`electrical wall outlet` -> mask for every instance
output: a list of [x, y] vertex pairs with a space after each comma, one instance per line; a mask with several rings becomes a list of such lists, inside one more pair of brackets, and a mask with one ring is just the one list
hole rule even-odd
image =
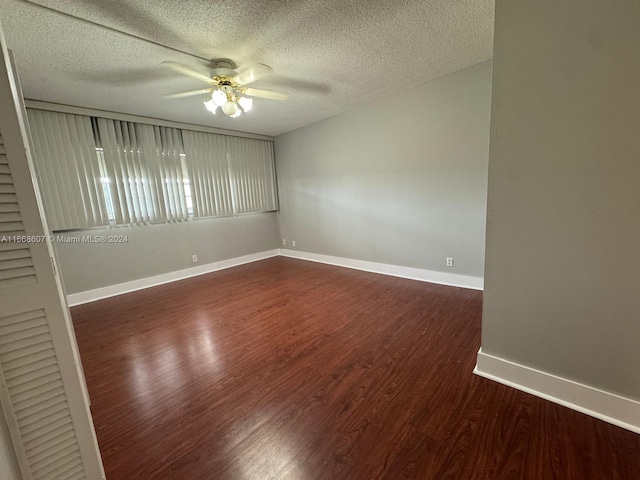
[[197, 263], [198, 261], [198, 257], [195, 253], [193, 256], [192, 254], [192, 261], [193, 263]]
[[454, 263], [454, 258], [452, 257], [446, 257], [446, 266], [449, 267], [453, 267]]
[[292, 240], [292, 246], [295, 247], [296, 245], [295, 239], [293, 242]]
[[286, 246], [286, 240], [284, 237], [282, 240], [282, 245], [285, 246]]

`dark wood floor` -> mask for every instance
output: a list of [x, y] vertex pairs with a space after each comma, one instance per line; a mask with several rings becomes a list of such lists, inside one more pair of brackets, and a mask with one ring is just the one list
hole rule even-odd
[[262, 479], [560, 479], [640, 479], [640, 436], [571, 410], [473, 375], [476, 353], [480, 345], [481, 292], [412, 281], [279, 257], [74, 308], [72, 313], [91, 397], [93, 415], [108, 480], [168, 479]]

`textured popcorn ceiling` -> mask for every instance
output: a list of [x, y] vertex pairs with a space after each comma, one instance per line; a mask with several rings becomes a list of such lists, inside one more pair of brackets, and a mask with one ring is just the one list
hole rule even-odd
[[13, 49], [26, 98], [153, 117], [274, 136], [337, 114], [381, 96], [402, 95], [402, 90], [489, 59], [492, 55], [493, 19], [494, 0], [407, 0], [385, 1], [359, 0], [264, 0], [260, 1], [238, 0], [217, 1], [205, 0], [34, 0], [36, 3], [205, 58], [231, 58], [241, 66], [257, 61], [272, 66], [276, 74], [256, 82], [251, 86], [290, 92], [290, 99], [284, 103], [255, 98], [253, 111], [234, 119], [219, 114], [213, 117], [203, 106], [204, 96], [179, 99], [163, 99], [164, 94], [204, 88], [204, 84], [163, 67], [161, 61], [174, 60], [207, 72], [194, 57], [120, 34], [16, 0], [0, 0], [0, 15], [9, 47]]

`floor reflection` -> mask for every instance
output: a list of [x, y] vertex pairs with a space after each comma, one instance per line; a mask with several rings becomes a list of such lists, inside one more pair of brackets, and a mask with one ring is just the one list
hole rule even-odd
[[203, 317], [197, 321], [197, 327], [188, 331], [173, 331], [165, 330], [154, 332], [153, 347], [149, 348], [149, 338], [132, 338], [129, 343], [127, 354], [130, 366], [128, 370], [131, 376], [129, 386], [138, 402], [145, 405], [144, 411], [151, 415], [156, 413], [154, 406], [164, 405], [168, 400], [177, 404], [183, 400], [181, 392], [187, 387], [185, 379], [205, 378], [209, 381], [215, 381], [223, 371], [223, 360], [217, 345], [215, 328], [207, 318]]
[[283, 425], [274, 432], [272, 420], [278, 414], [260, 413], [244, 422], [236, 424], [234, 435], [234, 456], [236, 460], [235, 469], [238, 478], [243, 480], [266, 479], [277, 479], [281, 480], [310, 478], [306, 471], [303, 461], [304, 456], [300, 454], [295, 443], [296, 436]]

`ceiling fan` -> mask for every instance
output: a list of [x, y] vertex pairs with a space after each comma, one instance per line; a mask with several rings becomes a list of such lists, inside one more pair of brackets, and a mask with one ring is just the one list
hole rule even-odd
[[178, 72], [207, 83], [209, 87], [203, 89], [166, 95], [165, 98], [180, 98], [197, 95], [210, 94], [211, 98], [204, 102], [205, 106], [212, 114], [216, 114], [218, 107], [229, 117], [235, 118], [252, 109], [253, 101], [249, 96], [281, 101], [288, 99], [288, 94], [274, 91], [253, 88], [246, 86], [273, 72], [272, 68], [263, 64], [253, 64], [237, 73], [235, 62], [228, 59], [214, 59], [207, 65], [211, 68], [209, 76], [177, 62], [171, 61], [161, 62], [166, 66]]

